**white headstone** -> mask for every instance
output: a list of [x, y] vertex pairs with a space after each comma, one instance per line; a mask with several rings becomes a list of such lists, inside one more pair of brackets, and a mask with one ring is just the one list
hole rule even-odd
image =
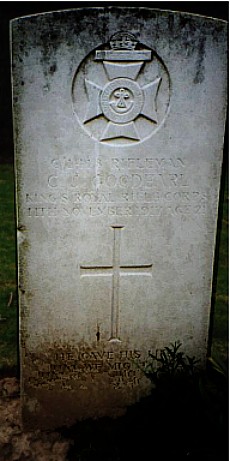
[[226, 22], [194, 15], [141, 8], [107, 7], [61, 11], [20, 18], [12, 21], [12, 63], [15, 145], [17, 180], [21, 369], [24, 422], [29, 425], [52, 428], [90, 417], [119, 416], [130, 405], [149, 393], [150, 385], [142, 371], [150, 353], [180, 339], [186, 353], [205, 362], [208, 335], [212, 278], [226, 104]]

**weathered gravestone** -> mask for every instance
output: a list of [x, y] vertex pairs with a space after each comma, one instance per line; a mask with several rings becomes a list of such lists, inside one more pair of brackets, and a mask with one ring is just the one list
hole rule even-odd
[[142, 8], [107, 7], [60, 11], [20, 18], [12, 21], [12, 60], [15, 145], [17, 179], [21, 370], [24, 422], [29, 425], [51, 428], [89, 417], [118, 416], [130, 405], [149, 393], [149, 383], [141, 371], [151, 353], [179, 339], [186, 353], [205, 361], [209, 323], [212, 275], [224, 130], [226, 78], [226, 24], [222, 21], [192, 15]]

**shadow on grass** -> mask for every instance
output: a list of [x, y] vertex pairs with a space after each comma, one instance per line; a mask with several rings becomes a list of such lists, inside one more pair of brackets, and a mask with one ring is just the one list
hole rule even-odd
[[188, 389], [185, 385], [182, 392], [179, 386], [173, 390], [163, 390], [155, 389], [150, 397], [146, 398], [128, 410], [126, 415], [116, 420], [104, 418], [98, 421], [92, 421], [88, 420], [77, 424], [69, 429], [61, 431], [62, 435], [74, 441], [68, 455], [68, 461], [115, 461], [142, 460], [146, 459], [161, 460], [175, 459], [179, 460], [214, 461], [228, 461], [228, 436], [226, 383], [215, 382], [214, 377], [209, 375], [199, 376], [203, 383], [203, 391], [196, 387]]
[[61, 435], [73, 441], [68, 456], [68, 461], [120, 461], [149, 459], [164, 460], [168, 459], [187, 460], [228, 461], [228, 386], [227, 369], [212, 359], [208, 360], [206, 370], [199, 370], [197, 361], [186, 356], [180, 350], [181, 343], [177, 342], [162, 350], [160, 356], [152, 356], [151, 362], [152, 366], [145, 369], [146, 376], [151, 380], [153, 387], [152, 394], [128, 409], [126, 415], [116, 420], [105, 418], [95, 421], [89, 420], [80, 422], [68, 429], [61, 429]]

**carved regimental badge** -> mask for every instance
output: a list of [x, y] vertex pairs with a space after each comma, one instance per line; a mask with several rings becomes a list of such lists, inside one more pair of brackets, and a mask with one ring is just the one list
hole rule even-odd
[[72, 94], [74, 111], [79, 123], [93, 139], [106, 143], [119, 144], [125, 144], [141, 142], [159, 129], [165, 118], [169, 108], [170, 85], [168, 71], [162, 61], [153, 50], [145, 48], [132, 34], [121, 32], [111, 37], [109, 44], [99, 48], [89, 54], [76, 71], [73, 82]]

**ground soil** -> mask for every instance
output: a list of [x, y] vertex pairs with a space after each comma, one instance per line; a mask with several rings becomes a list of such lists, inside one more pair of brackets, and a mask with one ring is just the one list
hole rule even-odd
[[187, 391], [177, 386], [174, 393], [164, 390], [156, 391], [149, 397], [129, 408], [124, 416], [115, 420], [104, 418], [97, 420], [87, 420], [79, 422], [69, 428], [59, 428], [54, 431], [23, 431], [20, 412], [20, 391], [18, 378], [12, 377], [0, 377], [0, 461], [121, 461], [153, 459], [157, 461], [161, 460], [176, 459], [180, 461], [228, 461], [228, 421], [227, 400], [222, 383], [219, 391], [213, 388], [214, 380], [205, 395], [205, 399], [190, 390], [187, 396]]
[[58, 432], [41, 432], [40, 430], [25, 432], [22, 427], [20, 410], [19, 383], [16, 377], [5, 378], [0, 380], [0, 461], [66, 461], [68, 452], [72, 441], [66, 439]]

